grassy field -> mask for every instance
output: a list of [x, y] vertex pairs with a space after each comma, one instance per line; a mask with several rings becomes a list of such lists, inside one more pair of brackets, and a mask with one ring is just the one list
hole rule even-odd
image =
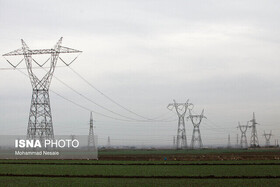
[[48, 187], [59, 186], [57, 187], [64, 186], [71, 186], [75, 187], [80, 186], [110, 187], [110, 186], [119, 187], [125, 186], [132, 187], [139, 186], [143, 187], [150, 186], [165, 186], [169, 187], [178, 186], [211, 186], [215, 187], [234, 186], [265, 186], [274, 187], [279, 186], [280, 180], [278, 179], [260, 179], [256, 180], [248, 179], [225, 179], [227, 180], [221, 179], [205, 179], [201, 180], [193, 179], [124, 179], [113, 179], [87, 178], [83, 179], [77, 178], [45, 178], [35, 177], [37, 178], [27, 177], [16, 178], [10, 177], [0, 177], [0, 182], [2, 186], [21, 186], [25, 187], [34, 186], [43, 186]]
[[[265, 159], [261, 160], [240, 160], [194, 161], [173, 161], [169, 160], [147, 161], [95, 160], [0, 160], [0, 186], [100, 186], [104, 187], [109, 186], [168, 186], [280, 186], [280, 160], [274, 159]], [[109, 150], [107, 151], [101, 151], [100, 155], [141, 155], [158, 155], [179, 154], [227, 154], [233, 152], [239, 154], [250, 153], [261, 153], [261, 158], [268, 158], [262, 156], [262, 154], [275, 155], [280, 155], [278, 150], [180, 150], [178, 151], [172, 150]]]
[[276, 176], [280, 176], [280, 166], [278, 165], [222, 165], [179, 165], [40, 165], [20, 164], [22, 165], [2, 164], [0, 170], [0, 174], [6, 174], [4, 173], [13, 174], [41, 174], [46, 175], [50, 174], [55, 175], [105, 175], [140, 176], [207, 176], [211, 175], [220, 176], [261, 176], [265, 175]]
[[[249, 176], [253, 177], [270, 176], [280, 176], [280, 161], [259, 161], [249, 162], [245, 161], [203, 162], [165, 162], [144, 162], [132, 161], [128, 162], [122, 161], [66, 161], [50, 161], [46, 160], [42, 161], [27, 161], [21, 160], [13, 161], [1, 161], [0, 174], [0, 184], [6, 186], [60, 186], [64, 185], [71, 186], [143, 186], [172, 186], [176, 185], [181, 186], [246, 186], [278, 186], [280, 183], [280, 178], [272, 179], [259, 178], [259, 179], [211, 179], [188, 179], [182, 178], [178, 179], [170, 178], [114, 178], [113, 176], [151, 176], [165, 176], [169, 177], [180, 176], [214, 176], [218, 177], [227, 176]], [[205, 163], [212, 164], [242, 164], [253, 163], [256, 165], [170, 165], [175, 163], [184, 164], [201, 164]], [[7, 174], [20, 175], [29, 175], [28, 177], [20, 176], [2, 176]], [[99, 175], [105, 177], [111, 177], [113, 178], [104, 178], [96, 177], [93, 175]], [[279, 164], [277, 165], [258, 165], [263, 163], [270, 164]], [[158, 165], [135, 165], [138, 164], [152, 164], [160, 164]], [[129, 164], [127, 165], [109, 165], [111, 164]], [[70, 165], [73, 164], [89, 164], [87, 165]], [[104, 165], [93, 165], [95, 164], [106, 164]], [[49, 175], [54, 175], [51, 177], [46, 177]]]

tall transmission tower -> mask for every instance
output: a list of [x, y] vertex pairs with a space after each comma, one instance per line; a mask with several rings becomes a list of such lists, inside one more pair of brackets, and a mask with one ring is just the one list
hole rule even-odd
[[237, 128], [239, 128], [241, 132], [241, 136], [240, 145], [241, 148], [247, 148], [248, 146], [247, 140], [246, 133], [248, 127], [248, 123], [247, 125], [240, 125], [240, 121], [239, 124]]
[[182, 149], [187, 148], [186, 130], [185, 129], [185, 115], [190, 106], [192, 106], [194, 105], [188, 102], [189, 101], [188, 99], [186, 103], [176, 103], [175, 99], [174, 101], [173, 99], [174, 103], [170, 103], [167, 107], [169, 110], [173, 110], [174, 107], [176, 111], [178, 116], [178, 121], [177, 138], [176, 145], [177, 149]]
[[[31, 50], [26, 44], [23, 40], [21, 40], [22, 48], [13, 51], [3, 55], [4, 56], [14, 56], [23, 55], [24, 57], [28, 73], [31, 82], [32, 88], [32, 96], [29, 117], [28, 125], [27, 130], [27, 138], [32, 139], [50, 139], [54, 138], [54, 134], [52, 117], [50, 104], [49, 89], [50, 85], [56, 66], [58, 58], [59, 58], [67, 65], [70, 65], [73, 61], [68, 64], [60, 58], [59, 54], [64, 53], [81, 53], [81, 51], [61, 46], [62, 40], [62, 36], [55, 46], [51, 49], [39, 49]], [[41, 79], [36, 76], [33, 71], [33, 67], [34, 63], [43, 68], [44, 66], [50, 59], [50, 65], [48, 70], [46, 74]], [[42, 64], [39, 63], [32, 58], [32, 55], [42, 55], [47, 54], [51, 56], [47, 61]], [[17, 65], [13, 65], [12, 63], [7, 60], [15, 69], [22, 61], [20, 61]]]
[[95, 149], [95, 140], [94, 136], [93, 123], [93, 116], [91, 111], [90, 116], [90, 123], [89, 123], [90, 125], [88, 139], [88, 149], [93, 148], [91, 149]]
[[272, 135], [272, 134], [271, 130], [270, 133], [265, 133], [265, 130], [263, 135], [265, 138], [266, 143], [265, 144], [267, 147], [270, 146], [270, 139]]
[[255, 117], [255, 113], [253, 113], [253, 119], [249, 121], [253, 124], [252, 125], [248, 127], [252, 128], [251, 135], [250, 143], [250, 147], [259, 147], [259, 143], [258, 139], [256, 126], [258, 123], [256, 121]]
[[193, 132], [191, 142], [191, 146], [192, 150], [194, 148], [196, 143], [198, 144], [198, 148], [202, 148], [203, 146], [202, 142], [201, 135], [199, 127], [201, 123], [203, 118], [207, 118], [204, 115], [204, 109], [203, 109], [201, 114], [199, 115], [195, 115], [191, 114], [191, 110], [190, 113], [190, 115], [188, 117], [189, 120], [190, 118], [193, 125]]
[[173, 147], [176, 148], [176, 138], [177, 137], [173, 136]]
[[231, 148], [230, 135], [229, 133], [228, 136], [228, 146], [226, 147]]

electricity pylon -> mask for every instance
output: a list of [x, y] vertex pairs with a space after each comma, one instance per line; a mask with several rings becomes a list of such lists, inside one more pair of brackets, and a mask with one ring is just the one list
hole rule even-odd
[[239, 146], [239, 137], [237, 133], [237, 139], [235, 140], [237, 140], [236, 144], [236, 148], [240, 147]]
[[[49, 90], [50, 85], [56, 66], [59, 57], [66, 65], [70, 65], [73, 61], [68, 64], [62, 60], [59, 56], [59, 54], [64, 53], [80, 53], [81, 51], [61, 46], [62, 40], [62, 36], [55, 46], [51, 49], [39, 49], [31, 50], [22, 39], [22, 48], [13, 51], [3, 55], [4, 56], [14, 56], [23, 55], [24, 57], [28, 73], [31, 82], [32, 88], [32, 97], [28, 123], [27, 134], [27, 139], [50, 139], [54, 138], [53, 122], [52, 119], [50, 103]], [[50, 60], [49, 68], [46, 74], [41, 79], [36, 76], [33, 71], [33, 67], [34, 63], [43, 68], [44, 68], [44, 65]], [[41, 55], [43, 54], [47, 54], [51, 56], [47, 61], [42, 64], [39, 63], [32, 58], [32, 55]], [[6, 60], [15, 68], [23, 61], [20, 61], [17, 65], [13, 65], [10, 61]]]
[[198, 143], [198, 148], [202, 148], [203, 147], [200, 131], [199, 127], [201, 123], [203, 118], [207, 118], [204, 115], [204, 109], [203, 109], [201, 114], [199, 115], [195, 115], [191, 114], [191, 110], [190, 113], [190, 114], [187, 119], [191, 119], [191, 121], [193, 125], [193, 132], [191, 142], [191, 146], [192, 150], [194, 148], [196, 143]]
[[226, 147], [231, 148], [230, 135], [229, 133], [228, 136], [228, 146]]
[[241, 148], [247, 148], [248, 146], [247, 140], [246, 133], [248, 127], [248, 123], [247, 125], [240, 125], [240, 121], [239, 124], [237, 128], [239, 128], [241, 132], [241, 136], [240, 145]]
[[107, 143], [107, 148], [111, 148], [110, 137], [111, 136], [108, 136]]
[[271, 130], [270, 133], [265, 133], [265, 130], [263, 136], [265, 137], [266, 143], [265, 145], [268, 146], [266, 147], [270, 146], [270, 139], [272, 135], [272, 134]]
[[176, 144], [177, 149], [183, 149], [187, 148], [186, 130], [185, 129], [185, 115], [190, 106], [193, 106], [193, 104], [187, 102], [189, 101], [188, 99], [186, 103], [176, 103], [175, 99], [174, 101], [173, 99], [174, 103], [171, 103], [166, 107], [170, 110], [172, 110], [174, 107], [176, 111], [178, 116], [178, 121], [177, 138]]
[[174, 135], [173, 138], [173, 148], [176, 148], [176, 139]]
[[258, 123], [256, 121], [255, 117], [255, 113], [253, 113], [253, 119], [249, 121], [253, 124], [252, 125], [248, 127], [252, 128], [251, 135], [250, 143], [250, 147], [259, 147], [259, 144], [258, 139], [256, 126]]
[[92, 111], [90, 114], [90, 123], [89, 123], [90, 125], [88, 139], [88, 149], [95, 149], [95, 140], [94, 135], [93, 124], [93, 120]]
[[275, 139], [275, 147], [279, 147], [278, 140], [279, 139]]

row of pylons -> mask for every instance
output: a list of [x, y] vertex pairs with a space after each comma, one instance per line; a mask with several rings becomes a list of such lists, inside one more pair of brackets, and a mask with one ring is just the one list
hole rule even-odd
[[[257, 131], [256, 126], [258, 123], [256, 122], [255, 113], [253, 113], [253, 118], [249, 121], [248, 121], [246, 125], [241, 125], [241, 124], [239, 121], [237, 127], [240, 131], [241, 133], [241, 137], [239, 142], [238, 139], [238, 133], [237, 136], [237, 147], [244, 148], [248, 148], [248, 145], [246, 133], [248, 129], [252, 129], [251, 131], [250, 144], [249, 148], [256, 148], [260, 147], [258, 139]], [[271, 133], [266, 133], [265, 130], [263, 135], [265, 139], [265, 146], [270, 146], [270, 140], [272, 136], [272, 131], [269, 132]], [[276, 143], [275, 145], [278, 145], [278, 139]], [[227, 143], [230, 144], [230, 143], [231, 142]]]

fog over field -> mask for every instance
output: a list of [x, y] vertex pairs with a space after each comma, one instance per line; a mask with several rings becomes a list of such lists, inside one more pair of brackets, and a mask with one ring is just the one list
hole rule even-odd
[[[99, 136], [99, 145], [106, 145], [108, 135], [112, 145], [137, 145], [141, 146], [154, 145], [173, 145], [173, 136], [177, 134], [177, 117], [175, 112], [167, 110], [167, 105], [175, 100], [182, 103], [188, 100], [194, 104], [194, 113], [199, 114], [204, 108], [207, 119], [203, 119], [200, 127], [203, 145], [227, 145], [228, 133], [231, 137], [231, 144], [235, 145], [236, 139], [238, 121], [244, 125], [251, 119], [255, 111], [259, 141], [261, 145], [265, 144], [263, 133], [272, 131], [271, 145], [280, 137], [279, 117], [280, 111], [280, 34], [280, 2], [276, 0], [203, 0], [190, 1], [180, 0], [171, 1], [165, 0], [137, 0], [100, 1], [94, 0], [72, 1], [0, 0], [0, 122], [1, 134], [17, 135], [26, 133], [28, 121], [32, 89], [29, 79], [17, 70], [6, 69], [11, 67], [1, 55], [22, 47], [20, 39], [24, 40], [31, 49], [52, 48], [63, 35], [62, 45], [84, 51], [70, 66], [97, 89], [121, 105], [137, 114], [133, 114], [115, 104], [91, 87], [68, 67], [59, 60], [50, 89], [55, 92], [50, 92], [54, 131], [55, 135], [69, 135], [74, 134], [87, 135], [89, 130], [89, 110], [93, 110], [95, 133]], [[189, 145], [193, 127], [190, 121], [186, 121], [186, 132]], [[109, 112], [87, 100], [83, 96], [114, 112]], [[71, 54], [63, 58], [70, 61], [77, 56]], [[15, 63], [22, 59], [9, 57], [8, 60]], [[116, 113], [133, 119], [128, 121]], [[60, 96], [79, 104], [78, 106], [64, 99]], [[251, 128], [247, 133], [248, 143], [251, 133]], [[144, 120], [141, 116], [157, 120]], [[23, 63], [17, 68], [26, 68]], [[37, 69], [36, 74], [45, 73]], [[96, 112], [112, 117], [104, 117]], [[19, 69], [23, 72], [27, 73], [26, 69]], [[73, 89], [80, 93], [75, 93]]]

